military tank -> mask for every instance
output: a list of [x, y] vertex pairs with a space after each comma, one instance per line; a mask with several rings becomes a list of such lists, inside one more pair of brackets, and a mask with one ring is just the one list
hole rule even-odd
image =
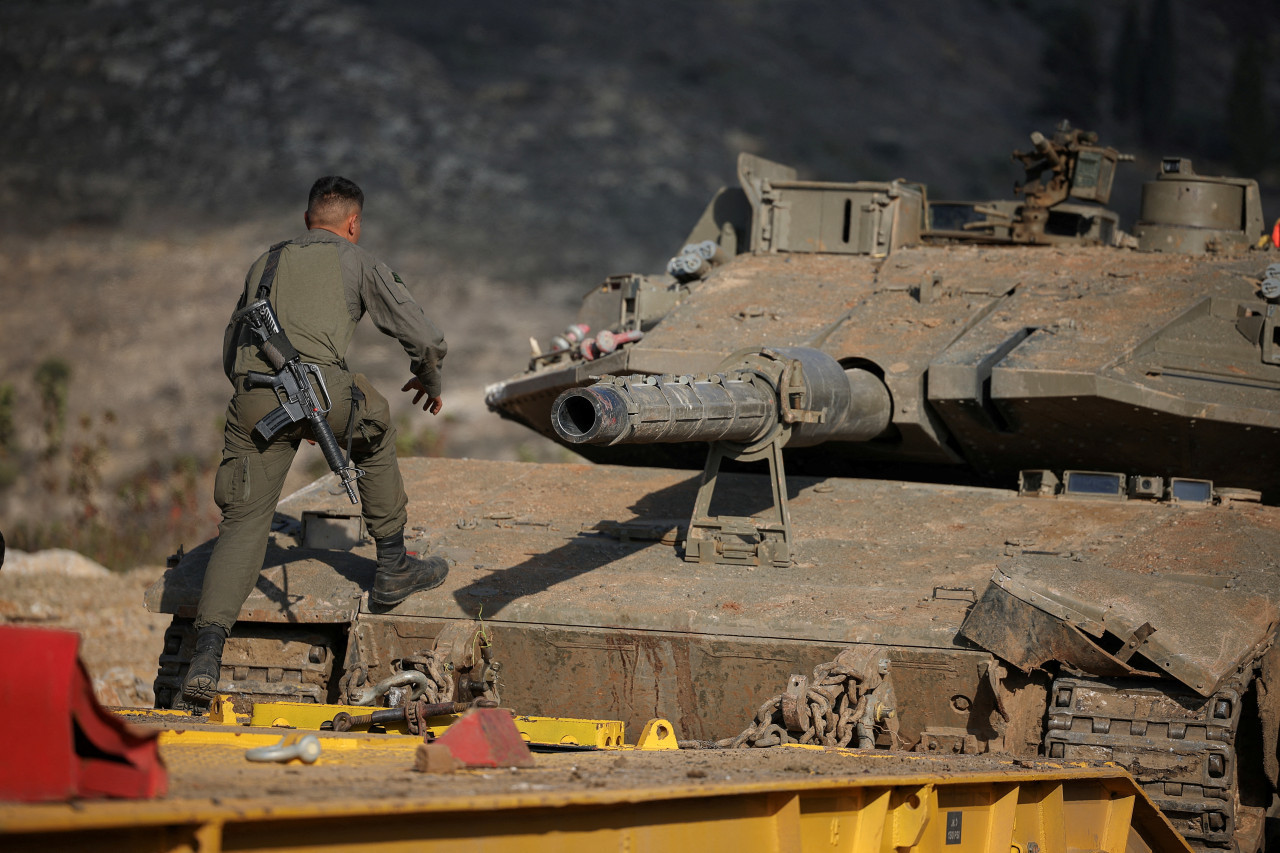
[[[1198, 175], [1186, 159], [1167, 157], [1143, 191], [1141, 220], [1128, 232], [1107, 205], [1121, 153], [1066, 125], [1014, 155], [1028, 175], [1011, 200], [933, 201], [920, 183], [800, 181], [795, 170], [750, 154], [738, 158], [739, 187], [718, 191], [663, 275], [615, 275], [587, 293], [577, 321], [533, 352], [527, 370], [488, 389], [489, 406], [601, 464], [526, 464], [434, 459], [404, 460], [412, 537], [453, 564], [447, 583], [380, 614], [367, 605], [374, 551], [329, 477], [282, 501], [263, 573], [227, 645], [221, 686], [242, 699], [361, 704], [498, 701], [528, 714], [620, 719], [633, 729], [654, 716], [671, 720], [687, 748], [734, 748], [796, 743], [846, 747], [1114, 761], [1128, 768], [1193, 847], [1260, 850], [1280, 777], [1280, 655], [1274, 644], [1280, 616], [1280, 474], [1273, 449], [1280, 434], [1280, 257], [1266, 238], [1256, 182]], [[210, 544], [184, 554], [147, 595], [150, 609], [174, 614], [155, 682], [158, 705], [174, 700], [194, 643], [192, 620]]]

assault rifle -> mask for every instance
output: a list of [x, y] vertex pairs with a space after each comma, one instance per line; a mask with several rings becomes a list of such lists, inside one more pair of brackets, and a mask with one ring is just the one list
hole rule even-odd
[[329, 467], [339, 478], [352, 504], [359, 503], [354, 483], [365, 472], [348, 464], [325, 417], [331, 407], [331, 402], [321, 371], [317, 365], [303, 362], [283, 331], [269, 301], [260, 299], [233, 313], [232, 324], [245, 322], [259, 338], [259, 347], [264, 357], [276, 372], [272, 374], [250, 371], [247, 375], [248, 387], [272, 387], [281, 405], [260, 419], [253, 430], [266, 440], [271, 440], [281, 429], [305, 419], [310, 424], [313, 436], [320, 448]]

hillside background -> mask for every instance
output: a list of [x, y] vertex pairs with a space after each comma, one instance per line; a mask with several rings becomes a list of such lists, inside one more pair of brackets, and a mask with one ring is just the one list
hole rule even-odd
[[[819, 0], [448, 2], [292, 0], [192, 3], [173, 0], [7, 1], [0, 6], [0, 470], [0, 523], [11, 547], [73, 546], [118, 569], [153, 560], [215, 532], [209, 475], [217, 460], [227, 387], [217, 365], [221, 332], [247, 267], [268, 244], [300, 232], [306, 190], [319, 174], [344, 173], [367, 190], [364, 244], [395, 266], [449, 336], [444, 416], [432, 420], [395, 399], [407, 452], [531, 459], [561, 459], [566, 452], [483, 411], [482, 387], [524, 367], [530, 334], [544, 341], [568, 321], [579, 295], [609, 273], [661, 270], [715, 189], [734, 180], [735, 155], [745, 149], [799, 167], [804, 178], [925, 181], [933, 198], [1006, 196], [1019, 173], [1009, 153], [1065, 117], [1138, 158], [1115, 190], [1114, 205], [1131, 225], [1140, 186], [1163, 154], [1190, 155], [1201, 173], [1258, 176], [1269, 221], [1280, 215], [1280, 37], [1273, 4], [1252, 0], [1206, 4], [1184, 0], [1079, 3], [1050, 0], [903, 0], [891, 3]], [[406, 370], [397, 346], [365, 328], [350, 359], [394, 399]], [[299, 486], [324, 465], [317, 452], [305, 451], [290, 484]]]

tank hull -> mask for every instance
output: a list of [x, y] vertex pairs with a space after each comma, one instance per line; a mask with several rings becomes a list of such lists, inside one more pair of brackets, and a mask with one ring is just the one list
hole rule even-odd
[[[363, 596], [373, 575], [372, 547], [322, 552], [301, 548], [286, 527], [275, 534], [265, 571], [229, 641], [223, 689], [260, 698], [339, 699], [354, 668], [367, 685], [388, 676], [458, 626], [481, 623], [501, 668], [497, 683], [502, 703], [527, 714], [619, 719], [634, 733], [651, 717], [667, 717], [686, 741], [729, 739], [751, 725], [761, 705], [784, 689], [789, 679], [849, 651], [870, 654], [893, 677], [895, 725], [873, 733], [879, 747], [1035, 756], [1053, 740], [1051, 699], [1063, 657], [1099, 684], [1136, 684], [1197, 708], [1234, 689], [1240, 698], [1252, 691], [1280, 616], [1280, 574], [1271, 555], [1280, 553], [1280, 510], [1254, 503], [1193, 508], [1143, 500], [1043, 499], [995, 489], [836, 478], [791, 477], [788, 483], [798, 545], [793, 564], [782, 568], [686, 563], [679, 552], [681, 511], [693, 503], [698, 479], [688, 471], [426, 459], [404, 459], [413, 546], [448, 557], [452, 571], [442, 588], [417, 594], [389, 613], [371, 613]], [[1058, 617], [1113, 662], [1125, 631], [1147, 623], [1155, 629], [1141, 652], [1113, 671], [1009, 624], [1003, 641], [965, 624], [991, 590], [1014, 590], [1010, 577], [1057, 601]], [[196, 549], [148, 593], [149, 607], [175, 614], [175, 645], [181, 646], [198, 598], [206, 549]], [[769, 502], [765, 476], [725, 474], [724, 512], [747, 517]], [[1232, 728], [1230, 771], [1261, 792], [1266, 787], [1263, 744]], [[344, 502], [327, 478], [281, 503], [283, 517], [342, 512]], [[157, 681], [157, 696], [174, 695], [184, 655], [178, 648]], [[272, 648], [277, 672], [253, 672]], [[278, 640], [293, 631], [292, 664]], [[1067, 748], [1099, 751], [1098, 743], [1067, 743]], [[1063, 593], [1087, 590], [1087, 602]]]

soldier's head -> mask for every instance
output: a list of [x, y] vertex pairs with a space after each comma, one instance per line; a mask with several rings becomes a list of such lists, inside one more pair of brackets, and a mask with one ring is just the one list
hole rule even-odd
[[307, 210], [303, 216], [308, 229], [319, 228], [333, 232], [355, 243], [360, 239], [361, 217], [364, 198], [362, 190], [354, 182], [339, 176], [326, 176], [317, 180], [311, 188]]

